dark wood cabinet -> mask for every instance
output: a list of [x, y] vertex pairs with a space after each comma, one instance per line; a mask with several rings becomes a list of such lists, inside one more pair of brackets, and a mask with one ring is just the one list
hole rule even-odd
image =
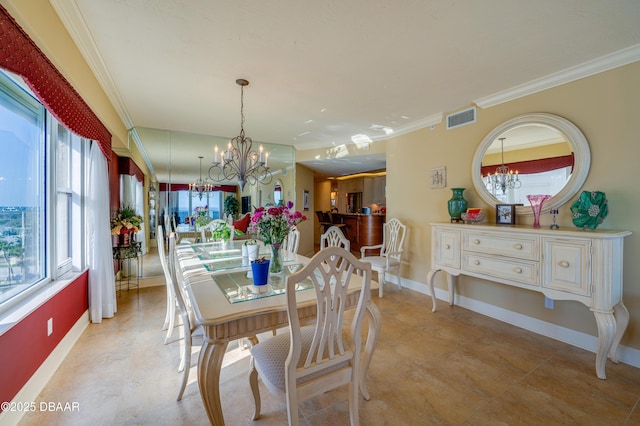
[[347, 226], [343, 230], [345, 235], [350, 241], [352, 251], [359, 251], [362, 246], [382, 244], [383, 238], [383, 225], [385, 221], [385, 216], [374, 214], [369, 215], [355, 214], [336, 214], [335, 217]]

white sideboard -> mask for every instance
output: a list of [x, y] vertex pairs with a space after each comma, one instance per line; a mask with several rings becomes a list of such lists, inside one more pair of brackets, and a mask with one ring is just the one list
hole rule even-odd
[[609, 231], [555, 230], [517, 226], [437, 223], [432, 225], [432, 256], [428, 282], [433, 299], [433, 312], [437, 311], [434, 290], [434, 277], [439, 270], [446, 273], [450, 305], [454, 303], [456, 277], [461, 274], [519, 287], [542, 293], [549, 298], [557, 300], [574, 300], [583, 303], [594, 313], [598, 330], [598, 348], [596, 358], [596, 376], [604, 380], [607, 356], [616, 363], [617, 348], [629, 321], [629, 313], [622, 300], [623, 282], [623, 239], [632, 233], [627, 231]]

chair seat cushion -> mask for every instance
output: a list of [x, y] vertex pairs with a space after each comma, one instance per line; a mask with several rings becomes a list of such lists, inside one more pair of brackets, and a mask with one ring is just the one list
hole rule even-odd
[[[386, 265], [386, 257], [380, 256], [367, 256], [360, 259], [362, 261], [371, 263], [373, 269], [384, 269]], [[389, 267], [392, 268], [398, 266], [399, 262], [397, 260], [389, 259]]]
[[246, 233], [250, 222], [250, 214], [246, 214], [244, 217], [238, 220], [233, 222], [233, 227], [234, 225], [235, 230], [241, 231], [242, 233]]
[[[285, 362], [289, 353], [290, 343], [290, 337], [289, 333], [282, 333], [268, 339], [251, 348], [251, 354], [254, 358], [256, 367], [260, 376], [264, 380], [269, 382], [284, 393], [286, 392], [285, 377]], [[297, 367], [303, 366], [313, 339], [315, 326], [301, 327], [302, 343], [300, 360]], [[339, 369], [348, 366], [349, 361], [341, 363], [307, 376], [298, 380], [298, 383], [303, 383], [317, 377]]]

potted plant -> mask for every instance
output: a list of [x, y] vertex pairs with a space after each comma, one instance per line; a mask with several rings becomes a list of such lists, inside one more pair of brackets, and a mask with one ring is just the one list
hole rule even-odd
[[253, 260], [257, 259], [259, 248], [258, 242], [254, 239], [249, 239], [244, 242], [242, 246], [242, 256], [247, 257], [249, 261], [253, 261]]
[[230, 195], [225, 198], [224, 205], [224, 211], [225, 217], [232, 216], [235, 221], [237, 214], [239, 210], [239, 202], [235, 196], [231, 195]]
[[265, 286], [268, 282], [269, 268], [270, 260], [263, 258], [256, 259], [251, 262], [252, 273], [253, 277], [254, 286]]
[[209, 210], [208, 206], [203, 206], [205, 207], [196, 207], [195, 209], [196, 219], [195, 217], [196, 230], [199, 230], [200, 227], [204, 226], [209, 223], [212, 219], [210, 215], [209, 214]]
[[212, 230], [212, 238], [215, 242], [215, 240], [221, 240], [225, 242], [229, 240], [231, 236], [231, 229], [224, 223], [219, 222]]
[[117, 210], [116, 214], [111, 220], [111, 235], [118, 235], [120, 239], [119, 244], [122, 245], [129, 245], [130, 234], [139, 232], [141, 229], [141, 225], [143, 221], [142, 217], [136, 213], [136, 212], [132, 207], [124, 206], [121, 209]]

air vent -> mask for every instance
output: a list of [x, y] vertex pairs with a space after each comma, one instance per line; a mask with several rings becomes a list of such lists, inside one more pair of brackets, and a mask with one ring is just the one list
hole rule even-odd
[[451, 114], [446, 117], [447, 129], [450, 129], [477, 122], [476, 121], [476, 107], [471, 107], [471, 108], [458, 112]]

